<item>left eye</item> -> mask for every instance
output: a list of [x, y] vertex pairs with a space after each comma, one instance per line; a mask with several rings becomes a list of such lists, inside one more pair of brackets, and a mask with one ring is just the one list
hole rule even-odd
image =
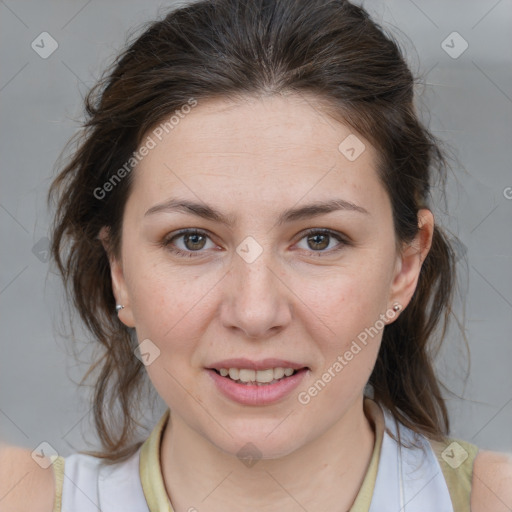
[[[336, 233], [329, 230], [321, 229], [313, 229], [308, 231], [301, 239], [302, 240], [306, 239], [309, 247], [314, 247], [313, 252], [318, 252], [322, 253], [327, 252], [332, 252], [340, 250], [344, 245], [348, 245], [348, 242], [341, 235]], [[337, 246], [329, 251], [323, 251], [331, 244], [329, 243], [334, 239], [339, 242]]]
[[[201, 255], [201, 249], [205, 248], [206, 240], [210, 238], [206, 232], [198, 230], [184, 230], [164, 240], [161, 244], [176, 255], [188, 257], [196, 257]], [[312, 229], [304, 233], [300, 241], [306, 239], [309, 248], [304, 249], [318, 254], [319, 256], [323, 253], [328, 252], [334, 252], [341, 249], [350, 243], [341, 235], [326, 229]], [[338, 240], [338, 245], [328, 251], [324, 250], [329, 246], [332, 239]], [[183, 239], [184, 249], [176, 247], [174, 241], [179, 239]]]

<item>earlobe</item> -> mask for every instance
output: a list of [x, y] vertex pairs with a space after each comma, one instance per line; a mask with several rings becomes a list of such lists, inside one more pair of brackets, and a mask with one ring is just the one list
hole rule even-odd
[[116, 312], [121, 322], [128, 327], [135, 327], [135, 325], [131, 308], [129, 304], [129, 297], [123, 270], [121, 263], [114, 256], [109, 246], [109, 232], [107, 226], [103, 226], [98, 236], [102, 243], [108, 258], [110, 266], [110, 270], [112, 285], [112, 289], [117, 305], [121, 305], [124, 307], [120, 308], [116, 307], [115, 313]]
[[413, 295], [417, 285], [422, 265], [431, 247], [434, 230], [434, 219], [430, 210], [426, 209], [421, 209], [418, 213], [418, 231], [415, 237], [410, 243], [406, 244], [401, 252], [397, 257], [398, 258], [389, 299], [390, 304], [400, 304], [402, 311], [408, 305]]

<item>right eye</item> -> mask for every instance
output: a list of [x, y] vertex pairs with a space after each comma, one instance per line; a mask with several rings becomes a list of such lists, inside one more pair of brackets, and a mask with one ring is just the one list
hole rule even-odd
[[[202, 249], [204, 248], [206, 239], [210, 238], [206, 232], [198, 229], [184, 229], [165, 238], [162, 242], [162, 246], [178, 256], [189, 257], [199, 257]], [[183, 239], [184, 249], [177, 248], [173, 241]]]

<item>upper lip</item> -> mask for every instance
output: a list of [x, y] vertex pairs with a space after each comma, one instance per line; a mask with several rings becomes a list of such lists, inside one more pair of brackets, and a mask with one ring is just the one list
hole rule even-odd
[[280, 367], [285, 368], [291, 368], [297, 370], [308, 367], [300, 363], [274, 358], [268, 358], [256, 361], [250, 360], [246, 358], [232, 358], [213, 363], [206, 368], [219, 370], [222, 368], [227, 369], [231, 368], [261, 370]]

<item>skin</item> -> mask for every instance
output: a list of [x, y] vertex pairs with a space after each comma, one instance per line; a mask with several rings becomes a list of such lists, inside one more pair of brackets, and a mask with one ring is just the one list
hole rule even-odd
[[[121, 258], [111, 258], [113, 289], [118, 302], [126, 306], [118, 315], [127, 326], [135, 327], [140, 341], [149, 337], [162, 353], [146, 368], [154, 386], [173, 412], [161, 445], [161, 464], [165, 484], [175, 512], [206, 510], [213, 512], [229, 510], [292, 511], [348, 510], [359, 490], [373, 449], [374, 433], [362, 407], [363, 389], [374, 364], [382, 336], [376, 336], [308, 405], [299, 404], [296, 393], [271, 406], [243, 407], [221, 397], [204, 374], [204, 366], [216, 360], [240, 355], [255, 359], [271, 356], [296, 360], [312, 368], [301, 390], [319, 378], [356, 336], [396, 302], [406, 307], [415, 288], [421, 265], [431, 244], [433, 217], [426, 209], [419, 212], [420, 232], [412, 244], [396, 252], [390, 205], [374, 171], [375, 153], [369, 142], [358, 135], [367, 148], [355, 162], [349, 162], [336, 148], [352, 130], [319, 114], [309, 102], [291, 96], [239, 103], [209, 102], [197, 106], [143, 161], [135, 171], [135, 185], [125, 210]], [[55, 483], [51, 466], [45, 469], [34, 463], [29, 450], [0, 443], [0, 509], [12, 511], [52, 512]], [[474, 463], [471, 512], [503, 512], [512, 510], [512, 462], [509, 455], [481, 450]], [[177, 194], [214, 205], [238, 218], [238, 226], [232, 229], [184, 214], [168, 213], [144, 219], [145, 210]], [[345, 210], [275, 228], [275, 217], [286, 208], [335, 195], [367, 208], [369, 217]], [[203, 258], [177, 258], [158, 244], [165, 235], [187, 226], [209, 230], [215, 239], [205, 245]], [[355, 244], [321, 259], [313, 251], [330, 251], [339, 242], [330, 240], [327, 248], [300, 235], [306, 228], [328, 228], [349, 235]], [[265, 250], [251, 265], [239, 257], [235, 249], [249, 233]], [[263, 457], [249, 469], [238, 459], [236, 453], [248, 440], [257, 446]], [[101, 233], [108, 250], [106, 230]], [[174, 241], [184, 249], [183, 238]]]
[[[429, 210], [420, 211], [421, 231], [412, 245], [397, 252], [389, 199], [375, 172], [376, 152], [367, 140], [357, 135], [367, 148], [355, 161], [347, 160], [337, 147], [354, 130], [325, 116], [300, 96], [244, 100], [235, 104], [217, 100], [199, 104], [139, 163], [124, 214], [121, 259], [111, 259], [113, 286], [117, 302], [126, 306], [118, 315], [125, 325], [136, 328], [138, 340], [150, 339], [160, 350], [160, 356], [146, 368], [153, 385], [172, 411], [172, 420], [163, 437], [161, 458], [165, 483], [176, 511], [186, 510], [207, 495], [207, 510], [299, 510], [298, 502], [309, 510], [349, 509], [364, 478], [373, 448], [374, 432], [363, 410], [363, 390], [374, 366], [382, 331], [307, 405], [299, 404], [296, 391], [272, 406], [243, 406], [220, 395], [204, 368], [228, 356], [255, 359], [275, 357], [296, 361], [310, 368], [299, 390], [307, 390], [348, 348], [359, 333], [370, 327], [397, 302], [406, 307], [414, 291], [422, 263], [430, 246], [434, 220]], [[284, 210], [304, 203], [340, 198], [366, 209], [367, 213], [343, 210], [276, 227], [276, 217]], [[237, 219], [233, 228], [189, 214], [168, 211], [145, 215], [147, 210], [173, 196], [206, 203]], [[211, 238], [189, 241], [187, 246], [183, 237], [174, 240], [174, 247], [201, 255], [190, 259], [172, 254], [161, 242], [183, 227], [207, 230]], [[264, 251], [253, 263], [247, 263], [235, 250], [250, 234]], [[249, 441], [261, 451], [261, 460], [249, 469], [237, 458], [237, 452]], [[308, 228], [330, 229], [351, 241], [342, 245], [334, 238], [309, 241], [303, 233]]]

